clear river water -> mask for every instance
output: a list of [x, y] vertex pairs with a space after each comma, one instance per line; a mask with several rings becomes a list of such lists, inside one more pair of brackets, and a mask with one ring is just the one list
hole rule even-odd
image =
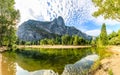
[[[0, 53], [0, 75], [80, 75], [80, 71], [79, 73], [80, 67], [84, 62], [88, 62], [89, 58], [93, 60], [94, 59], [95, 59], [99, 56], [103, 55], [106, 52], [102, 50], [104, 49], [87, 48], [84, 48], [80, 49], [25, 49], [13, 51], [9, 51], [2, 53]], [[89, 65], [86, 66], [88, 67], [94, 62], [90, 62]], [[71, 74], [75, 71], [76, 74]], [[84, 59], [86, 60], [83, 60]]]

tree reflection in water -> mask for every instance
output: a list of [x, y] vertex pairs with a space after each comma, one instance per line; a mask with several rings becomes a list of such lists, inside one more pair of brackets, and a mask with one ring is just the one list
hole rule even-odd
[[1, 75], [16, 75], [16, 65], [14, 61], [13, 57], [11, 57], [11, 54], [7, 53], [3, 54], [1, 54], [2, 56], [1, 61], [2, 59], [1, 64], [1, 72], [2, 70]]

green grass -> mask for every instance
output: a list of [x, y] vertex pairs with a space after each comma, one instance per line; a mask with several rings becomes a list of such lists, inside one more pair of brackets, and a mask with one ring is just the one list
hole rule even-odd
[[108, 72], [109, 75], [114, 75], [112, 69], [109, 69]]

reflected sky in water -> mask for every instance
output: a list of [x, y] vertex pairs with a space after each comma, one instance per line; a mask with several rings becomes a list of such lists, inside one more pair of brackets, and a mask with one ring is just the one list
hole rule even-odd
[[16, 67], [17, 71], [16, 69], [16, 75], [30, 75], [29, 71], [25, 70], [22, 68], [16, 63]]

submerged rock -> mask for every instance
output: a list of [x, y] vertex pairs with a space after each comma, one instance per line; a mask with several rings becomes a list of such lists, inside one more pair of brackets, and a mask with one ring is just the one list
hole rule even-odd
[[98, 58], [98, 55], [89, 55], [85, 57], [78, 61], [74, 64], [70, 64], [66, 65], [62, 74], [63, 75], [81, 75], [85, 73], [87, 73], [87, 72], [93, 64]]
[[23, 23], [19, 26], [17, 31], [17, 35], [20, 40], [27, 41], [35, 41], [45, 38], [52, 38], [57, 35], [61, 35], [59, 36], [67, 34], [71, 36], [73, 35], [77, 35], [83, 37], [85, 39], [90, 40], [91, 38], [91, 36], [89, 36], [86, 34], [75, 28], [76, 27], [65, 26], [64, 20], [60, 15], [59, 17], [54, 19], [54, 20], [49, 22], [45, 22], [33, 20], [29, 20]]

